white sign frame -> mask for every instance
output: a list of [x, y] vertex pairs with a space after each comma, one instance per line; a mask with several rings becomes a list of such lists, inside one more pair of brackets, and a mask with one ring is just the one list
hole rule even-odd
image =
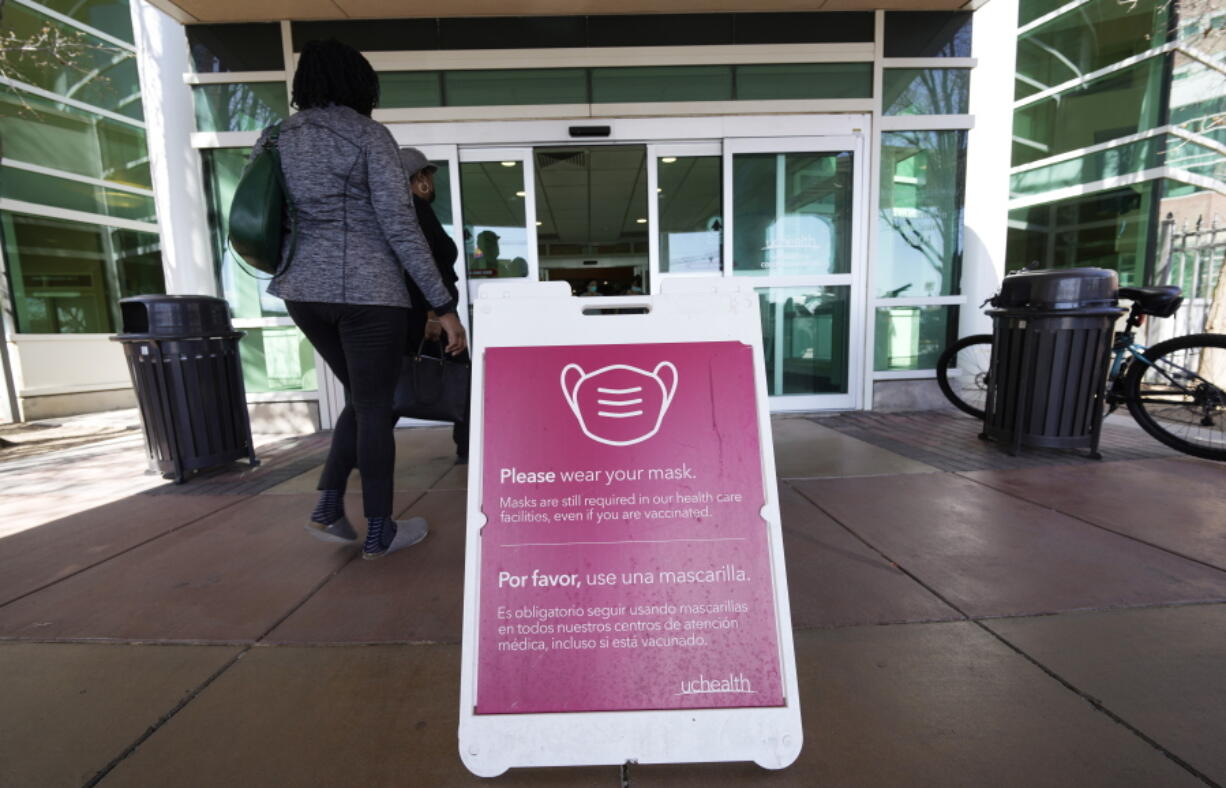
[[[784, 769], [798, 758], [803, 742], [797, 679], [758, 302], [750, 283], [718, 279], [682, 279], [666, 282], [660, 295], [635, 297], [573, 298], [566, 283], [492, 282], [482, 288], [475, 305], [472, 423], [468, 494], [459, 737], [460, 758], [471, 773], [494, 778], [510, 768], [525, 767], [752, 761], [767, 769]], [[488, 348], [735, 341], [751, 346], [753, 353], [764, 503], [761, 514], [767, 525], [784, 705], [778, 707], [476, 715], [479, 628], [482, 507], [484, 353]], [[647, 314], [585, 315], [585, 310], [634, 308], [647, 307]]]

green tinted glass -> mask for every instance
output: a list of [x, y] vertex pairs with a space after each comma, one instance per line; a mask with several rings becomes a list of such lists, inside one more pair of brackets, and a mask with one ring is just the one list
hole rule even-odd
[[593, 69], [591, 74], [592, 86], [592, 102], [597, 103], [620, 103], [674, 101], [725, 101], [733, 99], [733, 75], [731, 66], [710, 66], [642, 67]]
[[585, 69], [527, 69], [523, 70], [477, 71], [451, 71], [444, 74], [445, 101], [448, 106], [478, 106], [585, 103], [587, 99], [586, 74]]
[[46, 175], [6, 166], [0, 169], [0, 196], [13, 199], [73, 210], [153, 223], [157, 221], [153, 197]]
[[852, 152], [823, 152], [819, 153], [768, 153], [736, 154], [733, 158], [733, 270], [736, 275], [814, 275], [850, 272], [852, 212]]
[[39, 0], [42, 5], [129, 43], [134, 42], [131, 20], [131, 13], [128, 0]]
[[158, 235], [50, 218], [3, 212], [0, 218], [18, 331], [22, 333], [113, 333], [117, 326], [117, 299], [127, 295], [164, 292]]
[[245, 336], [239, 341], [245, 389], [249, 393], [314, 390], [318, 389], [314, 348], [295, 325], [259, 328], [244, 328]]
[[[1169, 143], [1163, 134], [1155, 137], [1030, 170], [1013, 174], [1010, 179], [1012, 195], [1016, 197], [1037, 194], [1052, 190], [1096, 181], [1111, 177], [1125, 175], [1160, 166], [1162, 152]], [[1176, 145], [1177, 149], [1184, 151], [1197, 146]], [[1220, 155], [1215, 155], [1211, 158], [1220, 159]], [[1173, 166], [1180, 166], [1172, 162], [1168, 162]]]
[[151, 188], [145, 131], [134, 126], [61, 105], [29, 94], [20, 94], [0, 86], [0, 138], [3, 142], [4, 157], [52, 168], [140, 187]]
[[210, 215], [210, 229], [212, 233], [215, 259], [224, 295], [229, 302], [235, 318], [257, 318], [287, 315], [284, 302], [267, 292], [268, 281], [266, 277], [255, 277], [236, 259], [227, 242], [229, 209], [235, 189], [249, 158], [250, 150], [245, 148], [202, 150]]
[[1109, 76], [1095, 80], [1015, 110], [1014, 125], [1013, 166], [1016, 166], [1154, 128], [1161, 119], [1159, 98], [1162, 81], [1162, 57], [1154, 57]]
[[849, 358], [850, 287], [781, 288], [758, 289], [763, 331], [763, 345], [769, 396], [839, 393], [848, 393]]
[[[236, 319], [279, 317], [287, 314], [283, 301], [267, 293], [268, 278], [254, 276], [238, 262], [227, 244], [229, 208], [234, 190], [250, 156], [249, 148], [202, 150], [215, 261], [224, 294]], [[295, 326], [244, 328], [246, 335], [240, 343], [245, 387], [251, 393], [317, 389], [314, 354], [310, 345]]]
[[958, 306], [908, 306], [904, 307], [884, 307], [876, 309], [874, 368], [877, 371], [934, 369], [939, 356], [946, 346], [956, 340], [958, 331]]
[[435, 107], [443, 106], [441, 75], [436, 70], [423, 72], [383, 72], [379, 74], [380, 90], [379, 107], [388, 109], [393, 108]]
[[1150, 221], [1154, 200], [1158, 198], [1162, 181], [1153, 181], [1010, 212], [1006, 264], [1007, 270], [1016, 270], [1024, 266], [1050, 268], [1087, 266], [1109, 268], [1118, 271], [1121, 286], [1144, 285], [1145, 259], [1151, 233], [1157, 233], [1160, 228]]
[[967, 131], [907, 131], [883, 133], [881, 147], [880, 215], [877, 224], [877, 264], [875, 293], [877, 297], [920, 297], [958, 294], [963, 250], [963, 216], [965, 196]]
[[935, 115], [966, 114], [969, 110], [969, 96], [970, 70], [955, 68], [934, 68], [930, 69], [885, 69], [883, 76], [883, 111], [886, 116], [909, 115]]
[[719, 273], [722, 269], [722, 158], [718, 156], [685, 156], [658, 158], [658, 234], [660, 269], [662, 273]]
[[858, 63], [786, 64], [743, 65], [736, 67], [736, 99], [742, 100], [872, 98], [872, 63]]
[[21, 47], [5, 45], [4, 75], [69, 98], [137, 119], [142, 119], [140, 88], [135, 52], [84, 32], [20, 5], [9, 4], [4, 11], [4, 31], [23, 43]]
[[1115, 0], [1092, 0], [1071, 13], [1066, 13], [1026, 33], [1019, 39], [1017, 51], [1017, 99], [1097, 70], [1161, 45], [1165, 41], [1169, 3], [1164, 0], [1140, 0], [1123, 4]]
[[526, 218], [524, 167], [520, 161], [492, 162], [464, 162], [460, 164], [461, 196], [463, 207], [465, 252], [469, 278], [514, 277], [527, 277], [529, 251]]
[[235, 131], [258, 131], [288, 117], [288, 104], [285, 84], [281, 82], [198, 85], [193, 88], [196, 111], [196, 126], [198, 131], [220, 132]]
[[[1199, 134], [1219, 143], [1226, 144], [1226, 74], [1180, 52], [1175, 52], [1170, 91], [1170, 123], [1180, 126], [1192, 133]], [[1219, 31], [1219, 38], [1226, 39], [1226, 22]]]

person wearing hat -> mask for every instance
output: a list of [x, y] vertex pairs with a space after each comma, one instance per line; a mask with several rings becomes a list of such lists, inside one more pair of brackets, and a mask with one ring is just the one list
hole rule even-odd
[[[458, 303], [458, 276], [453, 268], [458, 256], [457, 246], [441, 224], [430, 204], [436, 199], [434, 176], [437, 169], [419, 149], [403, 147], [400, 151], [401, 162], [408, 178], [414, 206], [422, 232], [431, 250], [436, 267], [451, 296]], [[408, 351], [413, 354], [421, 344], [423, 339], [437, 341], [442, 336], [442, 324], [422, 292], [410, 278], [406, 277], [411, 305], [408, 326]], [[464, 464], [468, 460], [468, 424], [466, 419], [454, 425], [453, 436], [457, 449], [457, 463]], [[460, 361], [467, 361], [467, 353], [455, 357]]]

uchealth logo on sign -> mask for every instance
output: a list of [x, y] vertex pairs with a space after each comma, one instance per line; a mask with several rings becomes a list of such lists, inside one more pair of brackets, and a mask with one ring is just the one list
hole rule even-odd
[[592, 440], [611, 446], [629, 446], [645, 441], [658, 432], [676, 391], [678, 380], [677, 368], [670, 362], [660, 362], [651, 372], [628, 365], [610, 365], [592, 372], [586, 372], [577, 364], [569, 364], [562, 370], [561, 384], [564, 395], [582, 430]]

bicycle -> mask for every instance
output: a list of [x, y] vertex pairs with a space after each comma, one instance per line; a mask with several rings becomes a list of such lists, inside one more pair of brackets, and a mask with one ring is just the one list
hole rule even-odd
[[[1226, 462], [1226, 334], [1200, 333], [1169, 339], [1148, 347], [1136, 343], [1136, 332], [1148, 317], [1166, 318], [1174, 315], [1182, 302], [1182, 290], [1176, 286], [1119, 288], [1119, 298], [1133, 301], [1124, 329], [1115, 333], [1105, 401], [1110, 415], [1124, 403], [1140, 427], [1157, 440], [1188, 455]], [[992, 335], [986, 334], [963, 337], [947, 347], [937, 361], [936, 374], [938, 386], [949, 401], [964, 412], [984, 420], [990, 369]]]

